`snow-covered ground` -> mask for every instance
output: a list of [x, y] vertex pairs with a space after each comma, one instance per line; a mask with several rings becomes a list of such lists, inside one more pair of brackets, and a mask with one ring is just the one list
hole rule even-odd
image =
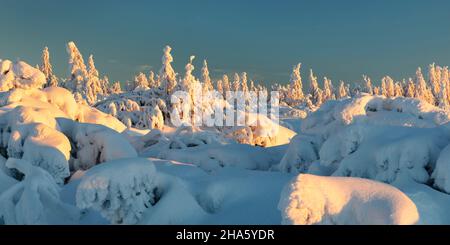
[[[181, 115], [178, 105], [169, 106], [166, 90], [176, 88], [175, 74], [170, 66], [171, 59], [169, 46], [164, 51], [163, 68], [157, 82], [142, 75], [137, 78], [138, 89], [123, 93], [116, 91], [110, 96], [104, 86], [106, 79], [100, 81], [91, 56], [88, 72], [76, 47], [71, 43], [68, 47], [71, 57], [72, 80], [66, 81], [68, 89], [52, 86], [42, 87], [50, 81], [41, 71], [23, 62], [0, 61], [0, 175], [0, 224], [450, 224], [450, 113], [445, 106], [437, 107], [423, 99], [358, 93], [352, 96], [323, 94], [329, 99], [308, 107], [318, 90], [314, 90], [298, 104], [301, 94], [289, 92], [280, 111], [279, 122], [265, 115], [244, 112], [240, 110], [232, 111], [256, 122], [249, 126], [194, 126], [187, 124], [177, 127], [169, 123], [169, 108]], [[202, 110], [209, 111], [214, 107], [229, 107], [225, 100], [215, 100], [202, 104]], [[191, 74], [193, 67], [191, 57], [184, 82], [199, 83]], [[299, 89], [299, 64], [293, 71], [294, 88]], [[202, 70], [207, 85], [207, 62]], [[160, 87], [149, 88], [153, 83], [162, 83]], [[90, 90], [98, 84], [97, 94]]]

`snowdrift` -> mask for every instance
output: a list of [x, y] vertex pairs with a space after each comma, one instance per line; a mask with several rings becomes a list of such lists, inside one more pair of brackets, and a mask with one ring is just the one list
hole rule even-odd
[[415, 204], [404, 194], [396, 188], [386, 184], [364, 179], [336, 177], [323, 177], [301, 174], [290, 184], [286, 186], [282, 193], [278, 208], [283, 212], [283, 224], [305, 225], [316, 224], [329, 224], [346, 225], [350, 224], [369, 225], [407, 225], [416, 224], [419, 220], [419, 215]]

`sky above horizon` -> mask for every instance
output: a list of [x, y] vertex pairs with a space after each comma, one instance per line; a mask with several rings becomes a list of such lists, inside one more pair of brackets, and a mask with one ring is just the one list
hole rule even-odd
[[94, 55], [96, 65], [101, 74], [109, 76], [111, 81], [131, 80], [139, 72], [158, 71], [161, 65], [162, 48], [166, 45], [171, 45], [175, 71], [182, 75], [190, 55], [196, 55], [195, 73], [198, 77], [203, 59], [207, 59], [212, 77], [246, 71], [251, 79], [268, 83], [277, 82], [284, 83], [288, 81], [293, 65], [302, 62], [302, 78], [307, 81], [308, 71], [311, 67], [319, 77], [328, 76], [336, 84], [338, 80], [353, 82], [361, 81], [361, 74], [368, 74], [376, 83], [385, 74], [397, 79], [413, 76], [418, 65], [424, 67], [433, 62], [442, 65], [450, 65], [450, 1], [442, 0], [421, 1], [417, 0], [379, 0], [375, 1], [341, 0], [284, 0], [280, 1], [272, 0], [247, 1], [239, 0], [167, 0], [163, 1], [115, 0], [82, 0], [72, 1], [50, 0], [1, 0], [0, 21], [2, 28], [0, 36], [0, 59], [23, 60], [31, 64], [39, 64], [42, 50], [45, 46], [49, 47], [53, 67], [57, 76], [66, 77], [68, 57], [64, 45], [69, 41], [75, 42], [86, 60], [90, 53]]

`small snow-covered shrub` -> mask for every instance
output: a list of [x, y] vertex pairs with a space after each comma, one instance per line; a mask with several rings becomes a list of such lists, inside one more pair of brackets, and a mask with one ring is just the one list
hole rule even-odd
[[157, 89], [150, 89], [152, 90], [136, 91], [126, 93], [111, 95], [108, 99], [98, 103], [96, 106], [97, 109], [105, 113], [107, 113], [115, 117], [123, 123], [127, 124], [129, 120], [131, 122], [131, 126], [140, 129], [150, 129], [155, 128], [160, 129], [164, 126], [164, 122], [168, 123], [168, 118], [169, 112], [165, 101], [162, 97], [161, 91]]
[[32, 88], [42, 88], [46, 81], [45, 75], [39, 70], [22, 61], [19, 61], [14, 63], [8, 60], [0, 60], [0, 91], [7, 91], [14, 88], [23, 88], [27, 89]]
[[294, 137], [291, 142], [285, 154], [280, 163], [277, 167], [280, 171], [287, 172], [302, 173], [306, 172], [311, 164], [319, 159], [318, 152], [322, 143], [320, 138], [313, 135], [300, 134]]
[[447, 145], [441, 152], [437, 161], [436, 166], [433, 172], [432, 177], [434, 180], [434, 186], [446, 192], [446, 193], [450, 193], [450, 145]]
[[137, 158], [110, 161], [94, 167], [89, 170], [82, 178], [76, 193], [76, 202], [78, 207], [83, 209], [92, 208], [98, 211], [113, 224], [135, 224], [139, 221], [146, 210], [151, 208], [158, 201], [156, 181], [156, 168], [150, 160]]
[[33, 165], [41, 167], [50, 173], [58, 184], [63, 184], [65, 179], [70, 176], [69, 165], [68, 161], [70, 157], [71, 146], [69, 140], [61, 132], [41, 124], [29, 124], [18, 127], [17, 130], [12, 131], [8, 145], [8, 156], [11, 157], [21, 158], [27, 161]]
[[17, 180], [10, 176], [11, 172], [9, 168], [6, 167], [6, 161], [7, 161], [4, 157], [0, 155], [0, 195], [6, 190], [7, 190], [18, 182]]
[[86, 105], [79, 104], [78, 108], [78, 112], [77, 121], [85, 123], [97, 124], [100, 125], [105, 126], [114, 130], [118, 132], [123, 132], [127, 127], [120, 121], [116, 118], [108, 114], [104, 113], [93, 107]]
[[342, 177], [323, 177], [301, 174], [293, 180], [293, 182], [287, 185], [281, 194], [281, 198], [278, 206], [282, 213], [282, 224], [304, 225], [317, 224], [330, 224], [345, 225], [349, 224], [368, 225], [407, 225], [419, 223], [419, 213], [414, 203], [404, 194], [393, 186], [365, 179]]
[[24, 174], [24, 179], [20, 182], [18, 182], [0, 194], [0, 219], [3, 219], [5, 224], [48, 224], [58, 222], [52, 218], [55, 214], [59, 214], [65, 219], [64, 223], [68, 223], [77, 219], [79, 214], [76, 208], [62, 202], [59, 195], [60, 190], [53, 177], [46, 171], [41, 168], [33, 166], [32, 164], [24, 160], [9, 158], [5, 164], [9, 168], [15, 169]]
[[295, 136], [295, 132], [276, 123], [266, 116], [261, 114], [250, 113], [239, 111], [236, 113], [241, 114], [242, 118], [245, 118], [246, 126], [240, 126], [217, 128], [224, 133], [227, 138], [233, 139], [239, 143], [265, 147], [277, 146], [278, 145], [288, 144], [293, 137]]
[[117, 159], [126, 158], [137, 157], [136, 151], [123, 135], [122, 135], [108, 127], [102, 125], [83, 123], [79, 123], [68, 119], [58, 118], [57, 120], [62, 132], [69, 138], [75, 147], [73, 150], [73, 163], [72, 170], [85, 170], [95, 165], [100, 163]]
[[167, 150], [179, 149], [183, 149], [195, 147], [203, 145], [214, 144], [224, 144], [228, 141], [217, 132], [213, 131], [202, 130], [191, 126], [180, 126], [175, 132], [171, 133], [164, 133], [158, 130], [152, 130], [147, 134], [141, 137], [139, 137], [139, 141], [141, 141], [141, 146], [135, 146], [143, 151], [157, 151], [162, 153]]

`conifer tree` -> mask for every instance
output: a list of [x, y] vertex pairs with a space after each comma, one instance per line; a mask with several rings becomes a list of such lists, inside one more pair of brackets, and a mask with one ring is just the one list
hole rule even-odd
[[[163, 90], [168, 96], [172, 94], [175, 91], [173, 91], [176, 87], [177, 83], [176, 78], [176, 74], [171, 65], [172, 61], [173, 63], [173, 58], [170, 52], [172, 50], [170, 46], [166, 46], [163, 51], [164, 51], [164, 53], [162, 59], [162, 66], [159, 73], [159, 83], [160, 83]], [[170, 98], [165, 98], [168, 99]]]
[[223, 86], [224, 94], [226, 97], [226, 92], [231, 91], [229, 79], [227, 75], [225, 73], [222, 77]]
[[373, 95], [374, 94], [372, 84], [370, 77], [366, 76], [368, 75], [363, 75], [363, 79], [365, 83], [364, 91], [362, 91], [371, 95]]
[[202, 70], [201, 68], [201, 72], [202, 76], [201, 75], [203, 86], [203, 91], [205, 92], [212, 91], [213, 89], [213, 87], [211, 79], [209, 73], [208, 65], [206, 60], [204, 60]]
[[334, 90], [331, 80], [326, 77], [324, 77], [324, 83], [323, 98], [323, 102], [328, 101], [326, 100], [331, 100], [335, 99]]
[[121, 87], [120, 82], [117, 81], [113, 83], [110, 89], [110, 93], [113, 94], [118, 94], [122, 93], [122, 91]]
[[295, 101], [299, 101], [304, 99], [303, 87], [301, 75], [300, 71], [301, 67], [301, 63], [300, 63], [293, 67], [293, 70], [290, 79], [290, 99], [294, 100]]
[[322, 100], [323, 92], [320, 88], [317, 81], [317, 76], [316, 78], [311, 68], [310, 73], [309, 79], [310, 81], [310, 89], [309, 93], [311, 96], [311, 101], [315, 106], [319, 106], [321, 105], [323, 101]]
[[340, 83], [338, 93], [338, 99], [346, 98], [348, 96], [347, 93], [347, 92], [344, 81], [341, 80]]
[[233, 91], [240, 91], [240, 78], [238, 74], [236, 73], [234, 73], [233, 86]]
[[40, 69], [44, 74], [46, 78], [47, 82], [45, 86], [45, 87], [58, 86], [58, 81], [57, 77], [53, 74], [52, 66], [50, 60], [50, 56], [48, 48], [49, 47], [45, 47], [42, 54], [42, 63]]

